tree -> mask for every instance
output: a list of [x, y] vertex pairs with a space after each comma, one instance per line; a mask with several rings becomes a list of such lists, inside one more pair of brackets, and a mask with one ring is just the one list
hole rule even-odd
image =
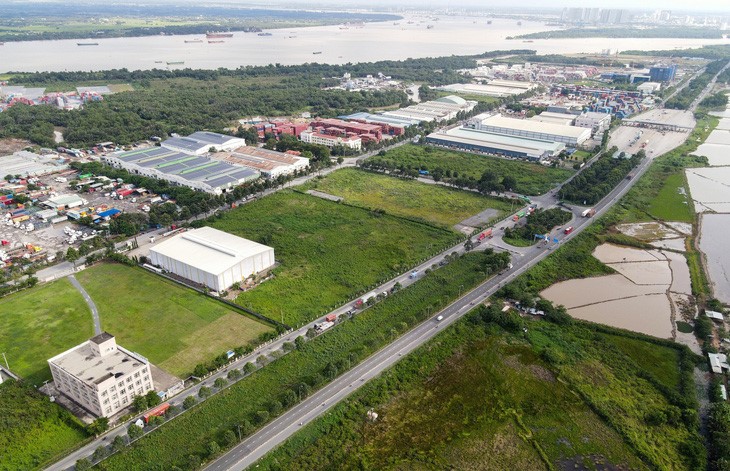
[[97, 447], [92, 456], [92, 460], [96, 462], [100, 461], [107, 457], [108, 455], [108, 449], [104, 446], [101, 446]]
[[142, 436], [144, 432], [142, 428], [137, 425], [133, 424], [128, 427], [128, 435], [130, 439], [130, 440], [134, 440]]
[[211, 441], [207, 446], [207, 452], [209, 457], [213, 457], [214, 456], [220, 451], [220, 447], [218, 443], [215, 441]]
[[86, 471], [90, 469], [92, 465], [89, 459], [87, 458], [78, 459], [75, 465], [75, 470], [78, 471]]
[[228, 372], [227, 376], [229, 380], [234, 381], [239, 379], [243, 376], [242, 375], [241, 371], [237, 369], [232, 369], [232, 370]]
[[149, 407], [148, 399], [146, 395], [137, 395], [139, 396], [135, 396], [132, 403], [133, 407], [137, 412], [141, 412], [148, 409]]
[[229, 447], [233, 445], [237, 442], [237, 438], [236, 433], [229, 429], [224, 433], [223, 437], [223, 441], [225, 445]]
[[201, 465], [201, 461], [200, 457], [196, 454], [192, 454], [188, 456], [188, 468], [192, 470], [198, 469]]
[[295, 339], [294, 344], [297, 349], [299, 349], [303, 348], [306, 341], [304, 338], [304, 336], [297, 336]]
[[151, 390], [147, 392], [145, 396], [147, 400], [148, 407], [154, 407], [160, 404], [162, 401], [160, 397], [154, 390]]
[[125, 436], [119, 435], [114, 438], [114, 439], [111, 446], [112, 450], [115, 452], [121, 451], [127, 444], [127, 440], [126, 440]]
[[68, 250], [67, 250], [65, 258], [69, 261], [74, 262], [79, 259], [80, 256], [78, 251], [74, 248], [70, 246]]
[[267, 363], [268, 359], [265, 355], [262, 354], [257, 357], [256, 362], [258, 365], [262, 367]]
[[188, 409], [192, 408], [193, 406], [197, 404], [197, 399], [193, 396], [187, 396], [183, 402], [183, 408], [187, 410]]
[[295, 344], [291, 342], [284, 342], [282, 345], [282, 347], [285, 352], [289, 352], [295, 349]]
[[283, 393], [282, 397], [282, 401], [283, 403], [286, 407], [290, 407], [297, 403], [298, 399], [297, 394], [294, 390], [290, 389], [288, 389]]
[[255, 364], [251, 362], [247, 362], [243, 367], [243, 371], [245, 374], [249, 374], [256, 370], [256, 368]]
[[226, 386], [227, 385], [227, 381], [225, 378], [219, 377], [214, 382], [214, 387], [218, 389], [220, 389]]
[[268, 411], [262, 410], [255, 412], [255, 417], [256, 423], [260, 425], [266, 423], [269, 419], [270, 416]]
[[201, 364], [197, 364], [193, 372], [193, 375], [199, 378], [203, 377], [209, 373], [208, 369], [205, 365]]
[[108, 418], [104, 417], [99, 417], [90, 424], [87, 427], [88, 432], [93, 435], [99, 435], [106, 431], [109, 426], [109, 422]]
[[209, 397], [212, 393], [211, 389], [210, 388], [206, 386], [202, 386], [198, 392], [198, 396], [202, 399], [205, 399]]
[[518, 186], [516, 178], [510, 175], [505, 175], [502, 180], [502, 184], [504, 188], [510, 191], [514, 191], [517, 190]]

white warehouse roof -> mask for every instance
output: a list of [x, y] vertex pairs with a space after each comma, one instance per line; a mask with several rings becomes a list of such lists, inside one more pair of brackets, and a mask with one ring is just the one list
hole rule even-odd
[[209, 227], [203, 227], [176, 235], [149, 250], [212, 274], [219, 274], [251, 257], [274, 250], [270, 247]]
[[494, 115], [482, 121], [482, 125], [506, 128], [521, 131], [545, 134], [550, 134], [568, 137], [580, 140], [584, 140], [590, 137], [590, 130], [573, 126], [539, 122], [513, 118], [509, 118], [498, 115]]

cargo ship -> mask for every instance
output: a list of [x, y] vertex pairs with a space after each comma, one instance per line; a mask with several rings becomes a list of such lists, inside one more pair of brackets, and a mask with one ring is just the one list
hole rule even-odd
[[195, 39], [193, 40], [186, 40], [183, 42], [188, 43], [203, 43], [203, 40], [201, 39]]
[[100, 44], [97, 42], [87, 42], [83, 43], [77, 43], [77, 46], [97, 46]]
[[209, 40], [208, 43], [211, 44], [223, 43], [226, 41], [220, 40]]
[[316, 51], [312, 53], [315, 55], [322, 54], [322, 52], [320, 51]]
[[268, 32], [262, 32], [258, 33], [258, 36], [272, 36], [272, 33]]
[[206, 33], [206, 37], [209, 38], [229, 38], [233, 37], [233, 33], [218, 33], [214, 32], [212, 33], [208, 32], [210, 33]]
[[184, 61], [169, 61], [165, 63], [168, 65], [183, 65], [184, 63]]

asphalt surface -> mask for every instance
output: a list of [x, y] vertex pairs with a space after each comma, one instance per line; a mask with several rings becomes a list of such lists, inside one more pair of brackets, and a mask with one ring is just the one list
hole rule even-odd
[[69, 279], [72, 285], [79, 291], [89, 307], [91, 311], [94, 325], [95, 336], [102, 333], [100, 320], [98, 310], [94, 302], [88, 293], [78, 281], [73, 274], [68, 276]]

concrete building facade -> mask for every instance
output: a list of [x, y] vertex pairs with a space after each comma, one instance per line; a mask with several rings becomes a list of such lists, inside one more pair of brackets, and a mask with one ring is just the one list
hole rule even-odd
[[142, 395], [153, 389], [153, 382], [149, 363], [147, 359], [117, 345], [114, 336], [104, 332], [83, 343], [64, 352], [48, 360], [55, 385], [58, 390], [93, 414], [99, 417], [109, 417], [131, 405], [135, 396]]
[[535, 140], [561, 142], [568, 146], [575, 147], [580, 145], [591, 137], [591, 130], [585, 128], [548, 123], [522, 119], [507, 118], [500, 115], [493, 115], [483, 119], [472, 120], [467, 126], [474, 129], [493, 133], [525, 138]]
[[609, 113], [587, 112], [576, 117], [575, 126], [590, 129], [593, 134], [600, 134], [609, 129], [611, 122], [611, 116]]
[[301, 141], [307, 143], [323, 145], [329, 147], [333, 147], [339, 145], [357, 150], [362, 150], [362, 140], [360, 137], [350, 136], [336, 136], [320, 133], [313, 130], [302, 131], [300, 137]]

